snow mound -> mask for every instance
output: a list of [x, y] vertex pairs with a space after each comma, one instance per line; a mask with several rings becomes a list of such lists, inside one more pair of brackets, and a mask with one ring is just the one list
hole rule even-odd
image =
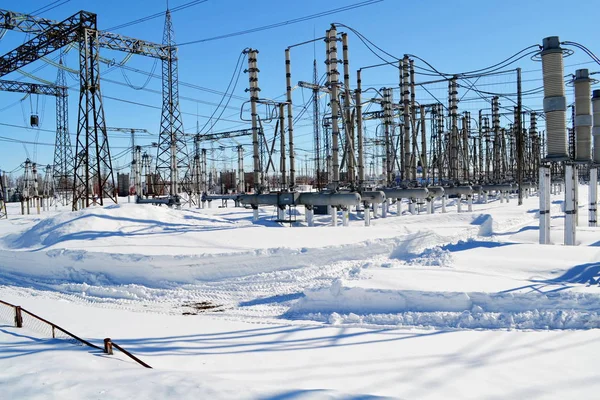
[[390, 257], [391, 259], [395, 259], [403, 261], [409, 261], [417, 257], [422, 256], [425, 250], [433, 248], [440, 245], [453, 242], [456, 239], [443, 236], [429, 230], [423, 230], [407, 236], [397, 243], [399, 244], [392, 250]]
[[345, 287], [342, 280], [337, 279], [329, 288], [310, 290], [289, 309], [288, 316], [297, 319], [310, 319], [333, 324], [367, 324], [405, 326], [422, 326], [440, 328], [485, 329], [513, 328], [526, 329], [581, 329], [600, 328], [600, 295], [591, 293], [559, 292], [544, 293], [538, 292], [523, 293], [511, 292], [488, 293], [482, 292], [440, 292], [430, 291], [369, 289], [353, 287]]
[[130, 204], [123, 204], [103, 207], [94, 207], [71, 213], [61, 213], [43, 220], [18, 234], [7, 235], [4, 239], [4, 244], [7, 248], [18, 249], [44, 248], [59, 245], [66, 242], [88, 240], [94, 241], [109, 238], [130, 237], [177, 233], [222, 228], [231, 228], [239, 226], [243, 221], [229, 221], [219, 217], [203, 215], [185, 210], [174, 210], [167, 207], [158, 207], [146, 205]]

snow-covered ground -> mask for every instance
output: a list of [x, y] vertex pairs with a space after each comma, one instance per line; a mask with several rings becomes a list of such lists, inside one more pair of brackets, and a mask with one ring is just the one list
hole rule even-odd
[[594, 398], [598, 389], [595, 354], [600, 350], [600, 228], [587, 228], [587, 187], [580, 187], [578, 247], [562, 246], [562, 195], [553, 197], [552, 238], [556, 246], [537, 245], [537, 197], [526, 199], [520, 208], [514, 198], [508, 203], [475, 204], [473, 212], [458, 213], [452, 201], [445, 213], [396, 216], [395, 206], [388, 218], [375, 218], [369, 228], [353, 214], [349, 227], [328, 227], [330, 216], [316, 216], [317, 227], [305, 227], [301, 207], [295, 210], [296, 226], [276, 224], [274, 208], [262, 208], [259, 223], [252, 223], [251, 211], [243, 208], [175, 209], [125, 203], [73, 212], [60, 209], [38, 215], [21, 216], [17, 205], [9, 204], [9, 220], [0, 220], [0, 300], [20, 305], [99, 345], [108, 336], [154, 367], [148, 371], [119, 354], [109, 356], [45, 336], [34, 329], [15, 329], [7, 318], [0, 322], [0, 398], [178, 398], [367, 398], [374, 395], [401, 398]]

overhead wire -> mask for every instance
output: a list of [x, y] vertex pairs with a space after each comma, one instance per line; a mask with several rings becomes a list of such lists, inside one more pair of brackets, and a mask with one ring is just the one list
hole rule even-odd
[[[39, 15], [63, 5], [71, 1], [72, 0], [56, 0], [48, 4], [31, 12], [30, 15]], [[56, 3], [60, 3], [61, 4], [56, 4]]]
[[179, 47], [194, 44], [217, 40], [243, 35], [276, 28], [289, 25], [339, 13], [350, 10], [375, 4], [384, 1], [382, 0], [366, 0], [360, 2], [317, 13], [280, 22], [230, 33], [216, 36], [208, 38], [189, 41], [177, 44]]
[[131, 81], [127, 75], [124, 68], [121, 67], [120, 69], [123, 76], [129, 87], [130, 87], [135, 90], [142, 90], [146, 88], [152, 78], [151, 74], [155, 74], [154, 73], [158, 64], [158, 59], [154, 59], [154, 61], [152, 69], [150, 74], [148, 75], [146, 80], [143, 85], [139, 86], [137, 86], [133, 85]]
[[600, 65], [600, 58], [599, 58], [590, 50], [585, 46], [577, 42], [567, 41], [560, 43], [562, 44], [576, 47], [580, 49], [589, 56], [594, 61], [598, 64]]
[[[211, 115], [207, 120], [203, 126], [197, 133], [204, 132], [208, 124], [211, 124], [207, 131], [209, 131], [218, 123], [223, 114], [225, 110], [228, 106], [231, 100], [234, 91], [237, 86], [241, 73], [243, 63], [247, 55], [245, 48], [239, 55], [234, 70], [224, 94], [219, 103]], [[215, 122], [211, 123], [212, 120], [217, 112], [221, 107], [221, 106], [227, 97], [226, 102]], [[228, 93], [230, 89], [231, 87], [231, 93]]]
[[[113, 31], [141, 23], [157, 18], [164, 16], [166, 12], [163, 11], [156, 13], [143, 17], [118, 25], [105, 29], [105, 30], [109, 31]], [[169, 10], [171, 14], [188, 8], [197, 5], [207, 2], [209, 0], [194, 0], [176, 7], [170, 8]]]
[[[438, 70], [425, 60], [418, 56], [411, 54], [407, 54], [405, 55], [419, 60], [428, 66], [430, 69], [428, 70], [422, 67], [416, 67], [436, 74], [443, 77], [464, 76], [473, 77], [487, 72], [500, 70], [513, 63], [540, 50], [538, 44], [528, 46], [507, 58], [493, 65], [475, 70], [456, 73], [445, 73]], [[401, 59], [378, 46], [357, 30], [345, 24], [339, 23], [334, 23], [334, 25], [346, 28], [354, 33], [372, 53], [385, 63], [393, 65], [393, 61], [383, 58], [372, 49], [371, 46], [396, 61], [400, 61]], [[526, 52], [534, 47], [537, 51]]]

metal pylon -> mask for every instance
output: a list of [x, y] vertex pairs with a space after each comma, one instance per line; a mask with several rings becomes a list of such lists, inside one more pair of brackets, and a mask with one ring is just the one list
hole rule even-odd
[[[73, 152], [71, 146], [71, 141], [68, 128], [68, 93], [65, 89], [65, 96], [56, 96], [56, 135], [53, 170], [54, 188], [58, 192], [56, 198], [63, 205], [67, 205], [70, 197], [69, 192], [71, 191], [73, 183], [74, 167]], [[56, 85], [60, 87], [67, 87], [65, 72], [63, 68], [58, 68]], [[63, 54], [61, 53], [59, 64], [63, 65]]]
[[83, 208], [95, 203], [102, 205], [104, 196], [116, 203], [114, 191], [115, 185], [108, 142], [104, 112], [100, 90], [100, 80], [98, 31], [86, 28], [79, 38], [80, 80], [81, 84], [78, 118], [77, 138], [74, 169], [73, 198], [73, 211], [80, 208], [79, 202], [81, 199]]
[[[187, 185], [189, 169], [189, 161], [179, 103], [178, 70], [177, 48], [175, 46], [174, 33], [170, 11], [166, 10], [166, 14], [163, 40], [163, 44], [169, 46], [169, 59], [162, 61], [162, 94], [163, 98], [160, 131], [157, 155], [156, 171], [164, 187], [169, 181], [169, 193], [175, 196], [181, 189], [188, 190]], [[183, 183], [184, 188], [179, 187]]]

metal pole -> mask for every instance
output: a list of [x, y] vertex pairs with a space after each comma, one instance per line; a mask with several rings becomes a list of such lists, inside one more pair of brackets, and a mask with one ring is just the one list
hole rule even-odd
[[285, 120], [284, 111], [285, 107], [283, 103], [279, 103], [279, 119], [280, 141], [280, 164], [281, 182], [281, 186], [282, 190], [287, 190], [286, 173], [286, 156], [285, 133]]
[[444, 134], [445, 128], [444, 111], [443, 106], [440, 102], [437, 107], [437, 148], [438, 146], [437, 153], [438, 181], [441, 183], [443, 179], [448, 178], [444, 154], [446, 153], [443, 148]]
[[427, 184], [428, 174], [427, 151], [426, 128], [425, 124], [426, 118], [426, 110], [425, 106], [421, 105], [420, 107], [421, 139], [421, 155], [422, 179], [425, 184]]
[[239, 145], [237, 148], [238, 156], [238, 189], [237, 187], [238, 193], [244, 193], [245, 191], [245, 187], [244, 164], [244, 151], [243, 146]]
[[343, 32], [342, 37], [344, 80], [344, 114], [346, 142], [347, 175], [347, 179], [351, 187], [354, 188], [356, 175], [355, 170], [355, 156], [354, 151], [355, 147], [354, 140], [354, 125], [352, 119], [350, 106], [351, 94], [349, 68], [348, 39], [348, 35]]
[[313, 92], [313, 129], [315, 149], [316, 186], [319, 191], [322, 187], [322, 180], [323, 178], [321, 157], [322, 157], [321, 149], [320, 116], [319, 82], [316, 57], [313, 61], [313, 83], [314, 87]]
[[202, 161], [201, 165], [202, 181], [201, 179], [202, 189], [201, 187], [202, 192], [208, 192], [209, 188], [208, 189], [207, 176], [207, 149], [203, 148], [202, 150], [201, 148], [201, 153]]
[[492, 164], [493, 174], [493, 180], [495, 183], [499, 183], [501, 176], [500, 177], [501, 161], [501, 131], [500, 126], [499, 103], [499, 99], [497, 96], [493, 96], [491, 105], [492, 107], [492, 126], [494, 138], [493, 143], [493, 160]]
[[[363, 190], [364, 180], [365, 182], [364, 163], [363, 123], [362, 116], [362, 96], [361, 73], [360, 68], [357, 72], [357, 88], [355, 91], [356, 115], [356, 121], [358, 148], [358, 178], [359, 190]], [[369, 212], [367, 209], [365, 212]]]
[[524, 156], [524, 141], [521, 117], [522, 115], [522, 96], [521, 73], [521, 68], [517, 68], [517, 102], [514, 125], [516, 137], [517, 157], [517, 172], [518, 194], [518, 205], [522, 205], [523, 201], [523, 178]]
[[136, 146], [135, 151], [135, 157], [136, 165], [135, 172], [136, 176], [135, 179], [136, 187], [135, 185], [136, 197], [139, 197], [138, 198], [142, 196], [142, 189], [141, 166], [141, 162], [142, 164], [141, 155], [141, 146]]
[[468, 182], [470, 181], [469, 168], [470, 161], [469, 160], [469, 141], [468, 143], [470, 128], [470, 113], [465, 111], [463, 118], [463, 138], [462, 151], [463, 155], [462, 159], [463, 167], [463, 179]]

